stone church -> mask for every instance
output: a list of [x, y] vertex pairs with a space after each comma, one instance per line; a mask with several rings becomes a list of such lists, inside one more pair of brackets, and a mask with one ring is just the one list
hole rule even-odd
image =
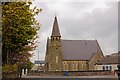
[[55, 15], [51, 37], [47, 39], [46, 51], [45, 60], [46, 61], [45, 68], [46, 71], [81, 71], [90, 70], [94, 70], [95, 67], [94, 67], [98, 62], [102, 60], [104, 56], [102, 51], [97, 40], [67, 40], [61, 39], [61, 36], [58, 23], [57, 18]]

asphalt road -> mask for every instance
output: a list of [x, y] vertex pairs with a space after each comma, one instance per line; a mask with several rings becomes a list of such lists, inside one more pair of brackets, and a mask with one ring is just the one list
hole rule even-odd
[[107, 76], [23, 76], [24, 80], [26, 78], [32, 80], [30, 79], [35, 80], [118, 80], [118, 77], [117, 76], [109, 75]]
[[117, 76], [24, 76], [20, 79], [21, 78], [7, 79], [1, 79], [4, 80], [118, 80]]

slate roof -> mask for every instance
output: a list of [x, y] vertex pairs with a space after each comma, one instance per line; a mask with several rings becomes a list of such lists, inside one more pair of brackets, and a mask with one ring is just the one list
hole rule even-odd
[[[62, 54], [63, 60], [90, 60], [92, 56], [98, 52], [99, 50], [101, 53], [101, 50], [97, 41], [98, 40], [61, 40], [61, 44]], [[49, 46], [51, 43], [51, 39], [49, 39], [49, 44], [48, 42]]]
[[63, 60], [90, 60], [93, 54], [94, 54], [98, 51], [102, 51], [101, 50], [97, 42], [97, 40], [62, 40], [61, 45], [62, 43], [62, 54]]
[[[61, 40], [62, 54], [63, 60], [90, 60], [93, 55], [99, 51], [102, 52], [97, 41], [98, 40]], [[61, 37], [58, 24], [56, 15], [55, 17], [53, 27], [52, 35], [50, 36], [60, 36]], [[47, 44], [50, 44], [51, 46], [51, 40], [49, 39]]]
[[36, 64], [45, 64], [46, 62], [41, 60], [37, 60], [33, 63]]
[[60, 33], [58, 23], [56, 15], [54, 21], [53, 26], [53, 28], [52, 31], [53, 29], [52, 34], [51, 36], [61, 36]]
[[108, 55], [110, 56], [105, 56], [103, 60], [98, 63], [99, 64], [104, 64], [102, 65], [109, 64], [120, 64], [120, 54], [119, 56], [115, 55]]

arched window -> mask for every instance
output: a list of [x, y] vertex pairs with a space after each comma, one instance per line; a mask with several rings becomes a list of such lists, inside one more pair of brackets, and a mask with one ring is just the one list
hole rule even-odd
[[56, 56], [56, 63], [58, 63], [58, 56]]
[[75, 66], [74, 61], [72, 65], [73, 71], [75, 68]]
[[81, 63], [82, 69], [83, 71], [84, 66], [82, 61]]
[[50, 69], [51, 71], [52, 69], [52, 64], [49, 65]]
[[54, 37], [52, 37], [53, 42], [54, 41]]
[[75, 66], [77, 67], [75, 67], [77, 71], [78, 69], [78, 64], [77, 61]]

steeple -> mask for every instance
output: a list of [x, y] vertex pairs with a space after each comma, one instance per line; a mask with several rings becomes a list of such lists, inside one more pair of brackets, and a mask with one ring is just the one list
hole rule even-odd
[[52, 37], [61, 37], [58, 24], [56, 15], [54, 21], [52, 32], [51, 38]]

